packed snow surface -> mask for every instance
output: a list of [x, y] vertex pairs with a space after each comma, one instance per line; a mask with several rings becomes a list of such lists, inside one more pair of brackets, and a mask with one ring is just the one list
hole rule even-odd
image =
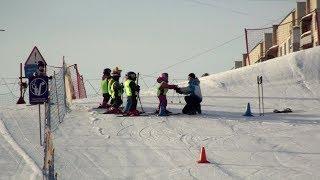
[[[152, 116], [146, 117], [120, 117], [102, 114], [103, 110], [97, 110], [91, 109], [98, 105], [101, 98], [97, 97], [74, 102], [72, 109], [58, 129], [54, 133], [54, 142], [56, 155], [55, 166], [59, 179], [320, 179], [320, 108], [319, 104], [320, 76], [320, 48], [317, 47], [247, 67], [209, 76], [201, 79], [201, 84], [204, 101], [202, 105], [203, 114], [194, 116], [182, 115], [163, 117]], [[2, 121], [0, 141], [0, 179], [28, 179], [37, 177], [38, 168], [42, 166], [42, 150], [39, 146], [38, 122], [36, 117], [36, 107], [13, 106], [11, 107], [1, 107], [1, 121]], [[256, 76], [263, 76], [265, 115], [259, 116], [257, 92], [258, 90]], [[157, 106], [157, 98], [145, 91], [142, 101], [145, 111], [152, 112]], [[168, 98], [169, 102], [168, 109], [174, 112], [180, 112], [184, 104], [183, 97], [176, 95]], [[211, 164], [199, 164], [195, 162], [199, 159], [200, 149], [203, 145], [206, 149], [207, 157]], [[251, 104], [254, 117], [243, 117], [247, 103]], [[294, 113], [282, 114], [273, 113], [274, 109], [281, 110], [285, 108], [291, 108]]]

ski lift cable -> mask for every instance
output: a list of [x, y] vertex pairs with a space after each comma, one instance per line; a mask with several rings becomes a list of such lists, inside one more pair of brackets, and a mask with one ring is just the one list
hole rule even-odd
[[[143, 76], [153, 78], [157, 78], [153, 76], [151, 76], [155, 74], [171, 68], [175, 66], [185, 62], [190, 61], [203, 55], [214, 51], [219, 48], [228, 44], [245, 36], [244, 34], [239, 34], [241, 35], [236, 36], [233, 38], [220, 44], [219, 45], [209, 49], [203, 51], [199, 53], [195, 54], [190, 57], [177, 62], [160, 70], [147, 75], [143, 75]], [[274, 20], [271, 22], [269, 22], [261, 26], [261, 28], [264, 28], [269, 25], [274, 23], [280, 19], [282, 18], [277, 18], [279, 19]]]
[[181, 60], [160, 70], [147, 75], [144, 76], [148, 76], [150, 77], [155, 74], [171, 68], [185, 62], [190, 61], [199, 57], [203, 55], [208, 53], [213, 52], [217, 49], [230, 43], [243, 37], [244, 35], [245, 34], [240, 34], [242, 35], [239, 35], [233, 38], [218, 45], [214, 47], [203, 51], [199, 53], [193, 55], [188, 58], [184, 59]]
[[[231, 12], [237, 14], [245, 16], [248, 16], [252, 18], [260, 18], [255, 15], [249, 13], [234, 9], [221, 6], [216, 5], [211, 3], [204, 2], [199, 0], [182, 0], [185, 1], [190, 2], [201, 5], [215, 8], [224, 9], [229, 11], [225, 11], [228, 13]], [[275, 20], [272, 19], [260, 17], [264, 20], [269, 21], [271, 22]]]

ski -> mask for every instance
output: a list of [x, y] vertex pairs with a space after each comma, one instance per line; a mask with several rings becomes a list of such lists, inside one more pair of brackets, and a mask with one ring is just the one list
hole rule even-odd
[[167, 117], [172, 116], [181, 115], [181, 113], [171, 113], [165, 116], [158, 116], [158, 114], [152, 113], [144, 113], [142, 114], [138, 115], [140, 116], [136, 116], [122, 115], [118, 115], [115, 117], [148, 117], [152, 116], [163, 117]]

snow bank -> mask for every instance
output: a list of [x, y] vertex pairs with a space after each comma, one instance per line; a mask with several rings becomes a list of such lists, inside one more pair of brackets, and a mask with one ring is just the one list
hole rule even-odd
[[257, 82], [257, 76], [263, 76], [264, 94], [266, 99], [277, 99], [282, 101], [280, 106], [290, 106], [289, 101], [300, 99], [301, 100], [312, 100], [319, 101], [320, 79], [320, 47], [310, 49], [301, 51], [260, 63], [238, 69], [232, 70], [202, 78], [201, 79], [201, 84], [204, 96], [208, 96], [241, 98], [256, 98], [258, 93]]

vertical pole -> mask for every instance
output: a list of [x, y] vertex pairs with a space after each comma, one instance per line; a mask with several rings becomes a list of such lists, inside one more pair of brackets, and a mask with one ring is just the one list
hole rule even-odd
[[259, 114], [261, 117], [261, 104], [260, 91], [260, 78], [261, 77], [257, 76], [257, 80], [258, 90], [258, 96], [259, 110]]
[[262, 76], [260, 76], [261, 86], [261, 92], [262, 106], [262, 114], [264, 117], [264, 97], [263, 84], [263, 80]]
[[[125, 91], [121, 94], [121, 98], [123, 102], [121, 106], [124, 110], [125, 109], [124, 106], [124, 95]], [[125, 77], [122, 78], [122, 83], [121, 84], [123, 89], [124, 87], [124, 83], [126, 80], [126, 74]]]
[[78, 68], [77, 64], [75, 64], [76, 74], [77, 82], [78, 96], [79, 100], [81, 98], [80, 83], [80, 79], [79, 75]]
[[[181, 104], [182, 103], [180, 98], [180, 94], [178, 92], [177, 97], [178, 95], [179, 104]], [[178, 84], [179, 83], [178, 80], [176, 80], [174, 81]]]
[[[140, 94], [139, 92], [137, 96], [140, 103], [141, 109], [143, 114], [145, 112], [143, 108], [142, 103], [140, 98]], [[137, 76], [137, 85], [139, 85], [139, 79], [140, 73], [138, 73]]]
[[40, 145], [43, 146], [42, 139], [42, 130], [41, 123], [42, 125], [41, 120], [41, 106], [42, 105], [38, 104], [39, 112], [39, 130], [40, 134], [39, 132], [40, 136], [39, 135], [40, 139]]
[[23, 94], [22, 93], [23, 88], [22, 85], [22, 63], [20, 63], [20, 96], [21, 98]]
[[315, 12], [316, 19], [315, 17], [316, 21], [316, 24], [315, 22], [317, 30], [317, 34], [318, 42], [317, 40], [318, 44], [316, 45], [320, 45], [320, 30], [319, 19], [318, 15], [319, 15], [318, 9], [316, 9]]
[[63, 78], [64, 92], [64, 108], [66, 112], [67, 110], [67, 106], [68, 108], [67, 104], [67, 100], [66, 89], [66, 81], [65, 83], [66, 79], [66, 72], [67, 74], [66, 70], [67, 72], [65, 61], [65, 56], [63, 56], [63, 64], [62, 69], [63, 67], [62, 71], [63, 69], [63, 75], [61, 76], [63, 76], [62, 80]]
[[245, 27], [245, 40], [246, 44], [247, 56], [248, 65], [250, 65], [250, 60], [249, 51], [248, 38], [248, 31]]
[[83, 85], [83, 98], [87, 98], [87, 95], [85, 85], [83, 76], [82, 75], [80, 76], [82, 87]]

